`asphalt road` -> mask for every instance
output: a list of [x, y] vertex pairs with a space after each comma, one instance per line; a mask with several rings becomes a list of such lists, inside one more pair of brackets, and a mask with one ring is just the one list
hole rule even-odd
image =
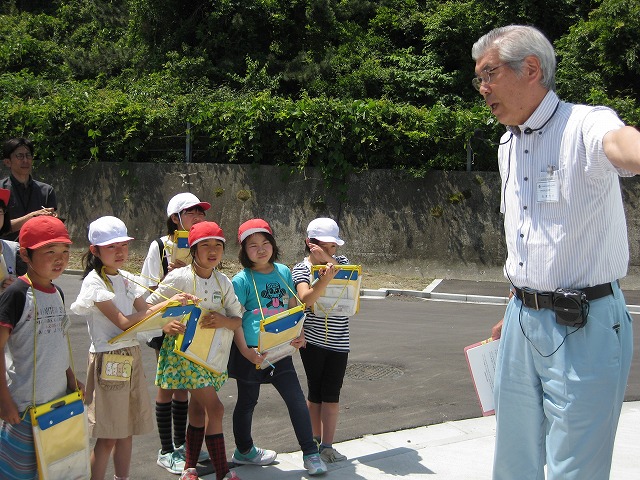
[[[464, 347], [490, 336], [490, 328], [503, 314], [505, 306], [433, 301], [403, 296], [393, 296], [378, 300], [362, 299], [360, 313], [351, 320], [352, 348], [341, 400], [341, 410], [336, 442], [359, 437], [366, 434], [385, 432], [480, 416], [481, 412], [476, 399], [463, 352]], [[254, 421], [253, 435], [257, 445], [282, 452], [299, 450], [284, 404], [273, 387], [263, 386]], [[163, 479], [178, 478], [155, 465], [160, 441], [155, 433], [135, 437], [131, 479]], [[86, 361], [89, 343], [86, 324], [81, 318], [72, 315], [71, 339], [77, 371], [81, 380], [86, 374]], [[235, 381], [231, 380], [219, 392], [226, 409], [224, 423], [228, 459], [234, 450], [231, 419], [236, 393]], [[640, 333], [636, 328], [635, 337], [636, 350], [626, 400], [640, 400], [640, 361], [639, 357]], [[80, 277], [65, 274], [56, 282], [64, 290], [67, 306], [75, 299], [80, 285]], [[154, 399], [155, 356], [151, 349], [143, 345], [142, 349], [150, 396]], [[304, 372], [298, 356], [295, 364], [305, 392]], [[504, 292], [505, 287], [488, 284], [483, 289]], [[199, 467], [200, 474], [211, 473], [211, 466], [205, 464]], [[473, 281], [468, 287], [483, 290], [482, 284]], [[464, 285], [455, 282], [450, 288], [464, 289]], [[113, 471], [111, 465], [106, 478], [111, 478]], [[447, 289], [444, 283], [439, 290]]]

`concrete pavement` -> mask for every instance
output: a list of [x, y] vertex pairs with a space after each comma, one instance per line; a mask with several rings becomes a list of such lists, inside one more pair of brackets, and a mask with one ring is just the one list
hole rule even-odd
[[[461, 420], [373, 435], [368, 435], [335, 444], [337, 450], [349, 458], [345, 461], [328, 465], [329, 471], [327, 475], [342, 480], [380, 480], [400, 477], [417, 480], [437, 477], [448, 480], [482, 480], [491, 478], [492, 464], [495, 436], [495, 417], [489, 416]], [[477, 282], [465, 280], [448, 280], [436, 279], [422, 291], [392, 291], [388, 290], [364, 291], [363, 296], [372, 299], [382, 299], [389, 295], [410, 295], [432, 300], [468, 303], [507, 304], [508, 285], [497, 282]], [[640, 476], [640, 400], [624, 403], [618, 428], [610, 480], [626, 480]], [[302, 464], [302, 453], [298, 451], [279, 454], [276, 463], [266, 467], [244, 466], [233, 467], [242, 480], [293, 480], [315, 478], [308, 475]], [[625, 289], [625, 297], [632, 313], [640, 314], [640, 290]], [[215, 474], [200, 477], [209, 480], [215, 479]]]
[[[497, 275], [490, 280], [436, 280], [422, 290], [402, 291], [398, 290], [364, 291], [361, 313], [355, 318], [352, 327], [352, 350], [350, 366], [384, 366], [385, 378], [358, 378], [359, 369], [345, 383], [336, 448], [348, 457], [347, 461], [331, 465], [327, 478], [350, 479], [431, 478], [434, 474], [443, 479], [490, 479], [494, 439], [494, 417], [481, 417], [462, 351], [464, 346], [489, 336], [490, 328], [504, 311], [508, 287]], [[265, 387], [261, 393], [259, 408], [260, 419], [254, 422], [254, 437], [257, 444], [280, 452], [277, 463], [267, 467], [237, 466], [236, 471], [243, 480], [264, 479], [308, 479], [282, 401], [272, 387]], [[611, 479], [616, 480], [636, 478], [640, 472], [640, 353], [640, 337], [636, 333], [636, 350], [617, 438]], [[155, 465], [159, 437], [154, 433], [135, 437], [131, 473], [131, 479], [153, 478], [167, 480], [178, 478]], [[88, 341], [85, 322], [72, 315], [72, 341], [78, 374], [84, 378]], [[231, 420], [235, 397], [235, 383], [230, 381], [220, 392], [225, 408], [224, 429], [229, 459], [234, 449]], [[623, 281], [622, 286], [632, 312], [640, 304], [640, 282], [632, 277]], [[62, 286], [68, 304], [76, 298], [80, 283], [78, 275], [63, 275], [58, 283]], [[155, 358], [150, 348], [142, 348], [151, 398], [156, 393], [151, 381], [155, 373]], [[197, 466], [202, 479], [213, 480], [211, 463]], [[304, 370], [296, 357], [298, 374], [305, 391]], [[394, 325], [402, 325], [401, 334], [384, 335]], [[114, 474], [110, 464], [107, 478]]]
[[[335, 444], [337, 450], [349, 458], [345, 461], [328, 465], [329, 471], [325, 476], [343, 480], [386, 480], [400, 477], [413, 480], [437, 478], [447, 480], [487, 480], [491, 478], [495, 433], [495, 418], [491, 416], [444, 423], [377, 435], [367, 435], [361, 438]], [[628, 402], [623, 405], [614, 452], [611, 480], [627, 480], [638, 477], [640, 473], [640, 435], [637, 430], [640, 423], [640, 402]], [[234, 467], [241, 480], [297, 480], [322, 477], [310, 477], [303, 468], [301, 452], [279, 454], [275, 464], [265, 467], [246, 466]], [[216, 479], [214, 474], [201, 477], [210, 480]]]

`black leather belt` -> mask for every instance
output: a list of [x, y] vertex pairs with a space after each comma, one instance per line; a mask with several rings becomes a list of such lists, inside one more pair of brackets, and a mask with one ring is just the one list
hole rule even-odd
[[[553, 302], [554, 292], [542, 292], [525, 288], [514, 287], [514, 292], [517, 298], [521, 300], [524, 306], [538, 310], [543, 308], [552, 309], [553, 307]], [[587, 300], [594, 300], [613, 294], [612, 283], [606, 283], [581, 289], [581, 291], [585, 293]]]

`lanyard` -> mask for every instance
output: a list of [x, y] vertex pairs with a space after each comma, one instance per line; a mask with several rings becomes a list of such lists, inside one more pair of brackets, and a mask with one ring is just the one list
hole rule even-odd
[[[262, 323], [264, 323], [265, 319], [257, 287], [253, 273], [253, 270], [249, 269], [251, 276], [254, 288], [254, 290], [258, 304], [258, 308], [260, 312], [262, 319]], [[302, 302], [296, 294], [291, 288], [286, 281], [280, 274], [274, 265], [274, 270], [293, 295], [302, 306]]]
[[[33, 378], [32, 401], [32, 407], [36, 407], [36, 363], [37, 359], [36, 355], [37, 345], [37, 339], [38, 335], [37, 330], [37, 314], [38, 310], [37, 308], [36, 291], [31, 280], [27, 274], [24, 274], [32, 291], [34, 308], [34, 318], [33, 320], [34, 324], [33, 369]], [[67, 341], [69, 352], [71, 368], [75, 374], [75, 370], [73, 360], [73, 356], [68, 332], [64, 332], [65, 327], [63, 323], [63, 331]], [[54, 287], [59, 297], [62, 304], [65, 305], [58, 289]], [[76, 384], [76, 390], [80, 390], [77, 382], [77, 378], [75, 378]], [[23, 419], [29, 409], [27, 407], [23, 415]]]

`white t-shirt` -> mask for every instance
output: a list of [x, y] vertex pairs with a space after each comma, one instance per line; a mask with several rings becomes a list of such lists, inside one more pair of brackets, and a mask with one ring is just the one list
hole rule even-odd
[[228, 277], [215, 269], [209, 279], [204, 279], [196, 275], [191, 265], [170, 271], [156, 290], [147, 299], [147, 303], [154, 304], [162, 302], [167, 297], [171, 297], [178, 293], [183, 292], [195, 294], [201, 301], [200, 306], [205, 309], [218, 311], [228, 317], [242, 317], [242, 307], [236, 295], [232, 284]]
[[85, 316], [91, 340], [90, 353], [111, 351], [126, 347], [136, 346], [140, 343], [135, 339], [120, 342], [116, 345], [109, 344], [108, 340], [124, 332], [100, 312], [95, 303], [111, 300], [120, 311], [126, 316], [134, 312], [133, 304], [135, 299], [144, 295], [147, 291], [135, 282], [136, 278], [133, 274], [120, 270], [118, 275], [106, 275], [111, 284], [112, 291], [98, 273], [94, 269], [84, 278], [80, 292], [76, 300], [70, 308], [73, 313], [81, 316]]
[[164, 246], [164, 251], [160, 253], [158, 243], [155, 239], [150, 245], [148, 252], [143, 264], [141, 272], [141, 283], [149, 287], [156, 287], [160, 281], [165, 276], [162, 264], [162, 259], [166, 258], [168, 263], [170, 260], [170, 253], [173, 247], [173, 242], [168, 235], [160, 238]]
[[[0, 324], [11, 330], [5, 349], [6, 375], [10, 393], [20, 413], [33, 403], [33, 385], [34, 335], [37, 331], [36, 356], [36, 404], [46, 403], [66, 393], [67, 383], [66, 372], [70, 363], [68, 344], [65, 334], [68, 327], [68, 322], [62, 296], [54, 286], [47, 290], [41, 290], [36, 287], [32, 287], [21, 277], [8, 287], [0, 298]], [[38, 320], [35, 329], [33, 320]]]

